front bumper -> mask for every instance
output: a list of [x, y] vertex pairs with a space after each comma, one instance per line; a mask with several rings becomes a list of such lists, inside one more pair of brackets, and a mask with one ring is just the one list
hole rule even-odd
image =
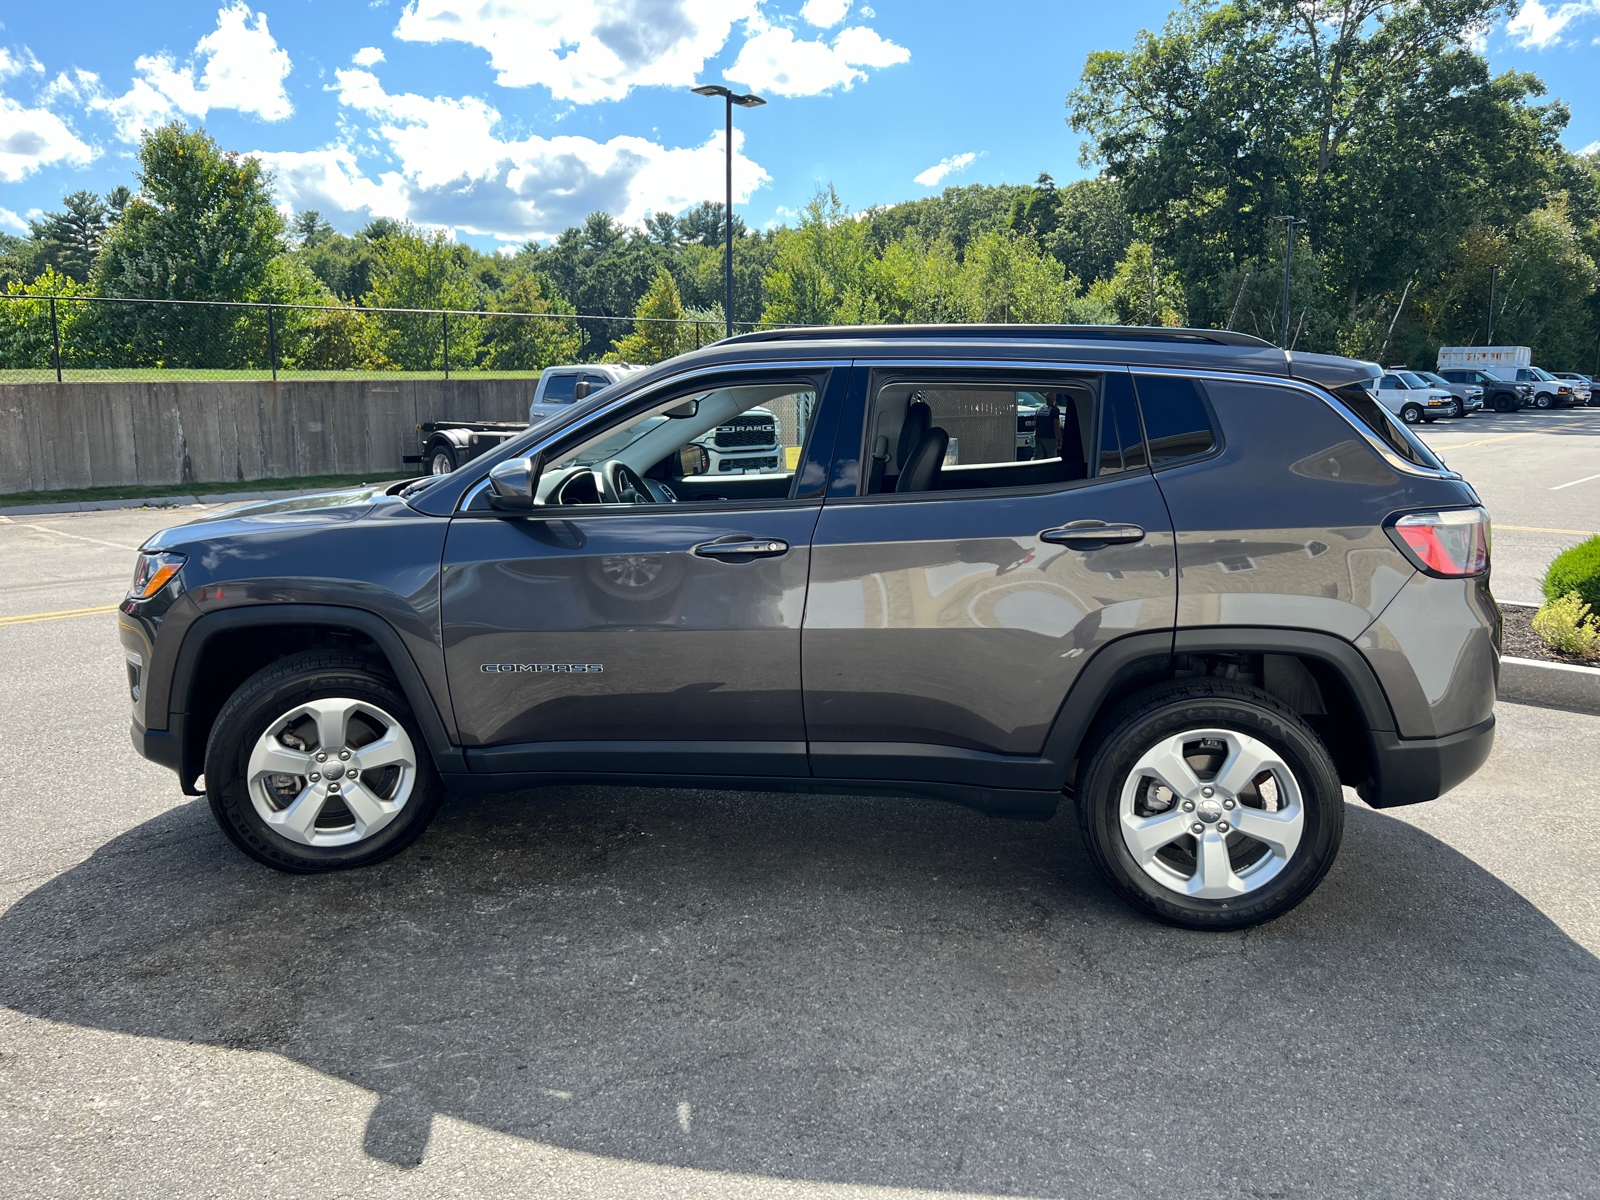
[[1424, 802], [1441, 796], [1471, 776], [1486, 760], [1493, 746], [1495, 719], [1492, 715], [1484, 721], [1465, 730], [1439, 738], [1401, 738], [1391, 731], [1369, 732], [1369, 745], [1372, 751], [1373, 774], [1358, 787], [1360, 797], [1374, 808], [1389, 808]]

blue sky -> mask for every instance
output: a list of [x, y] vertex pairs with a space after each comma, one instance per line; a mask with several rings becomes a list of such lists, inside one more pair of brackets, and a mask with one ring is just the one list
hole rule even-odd
[[[976, 5], [930, 0], [400, 0], [108, 3], [92, 0], [69, 11], [38, 4], [0, 8], [0, 231], [21, 232], [25, 218], [81, 186], [100, 191], [130, 182], [138, 129], [177, 116], [206, 126], [225, 147], [259, 154], [274, 169], [283, 205], [316, 208], [347, 232], [378, 214], [446, 227], [483, 249], [551, 236], [599, 207], [636, 222], [646, 213], [722, 197], [721, 103], [688, 93], [695, 83], [723, 83], [767, 97], [766, 108], [737, 111], [736, 205], [754, 226], [784, 221], [822, 184], [832, 182], [852, 209], [929, 195], [953, 183], [1027, 182], [1046, 169], [1061, 182], [1079, 176], [1078, 137], [1066, 126], [1064, 101], [1091, 50], [1129, 47], [1138, 29], [1162, 26], [1173, 0]], [[1575, 150], [1600, 142], [1600, 92], [1592, 74], [1600, 45], [1600, 0], [1532, 3], [1484, 37], [1493, 69], [1535, 70], [1573, 110], [1566, 143]]]

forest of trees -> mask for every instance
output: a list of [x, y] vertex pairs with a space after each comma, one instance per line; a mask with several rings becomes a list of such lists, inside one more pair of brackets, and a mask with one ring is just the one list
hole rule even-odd
[[[1548, 369], [1594, 371], [1600, 347], [1600, 152], [1575, 156], [1559, 142], [1569, 114], [1531, 73], [1492, 74], [1470, 39], [1504, 12], [1488, 0], [1351, 0], [1340, 10], [1314, 0], [1196, 0], [1129, 50], [1093, 53], [1066, 108], [1095, 176], [1059, 186], [1045, 173], [1031, 185], [951, 187], [932, 197], [855, 213], [824, 187], [788, 227], [755, 232], [735, 218], [735, 321], [803, 324], [996, 321], [1226, 326], [1280, 340], [1285, 214], [1306, 221], [1295, 243], [1289, 340], [1295, 348], [1428, 363], [1440, 344], [1485, 342], [1491, 268], [1497, 266], [1495, 341], [1529, 345]], [[257, 311], [217, 315], [142, 306], [62, 305], [64, 360], [121, 365], [212, 366], [260, 358], [270, 337], [286, 369], [437, 369], [445, 331], [429, 318], [359, 319], [352, 307], [451, 309], [483, 315], [450, 322], [449, 362], [457, 369], [529, 369], [581, 355], [658, 359], [693, 344], [691, 335], [582, 317], [685, 316], [703, 321], [706, 337], [723, 322], [722, 206], [710, 203], [629, 228], [601, 211], [544, 245], [532, 241], [510, 254], [485, 254], [439, 233], [380, 219], [353, 234], [338, 233], [315, 211], [283, 220], [262, 167], [176, 122], [144, 136], [134, 188], [72, 193], [21, 237], [0, 235], [0, 285], [14, 294], [270, 301], [313, 308], [275, 313], [270, 331]], [[0, 305], [0, 364], [43, 363], [51, 352], [39, 305]], [[495, 317], [540, 312], [551, 319]]]

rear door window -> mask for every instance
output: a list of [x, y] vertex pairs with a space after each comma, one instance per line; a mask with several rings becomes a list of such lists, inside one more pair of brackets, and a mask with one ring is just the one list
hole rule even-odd
[[1157, 468], [1210, 453], [1218, 444], [1214, 423], [1202, 384], [1195, 379], [1178, 376], [1136, 374], [1134, 382], [1148, 446], [1150, 466]]

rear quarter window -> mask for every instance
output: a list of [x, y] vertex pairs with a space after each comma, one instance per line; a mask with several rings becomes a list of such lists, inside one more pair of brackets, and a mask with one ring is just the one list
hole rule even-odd
[[1203, 386], [1196, 380], [1178, 376], [1138, 375], [1135, 379], [1135, 387], [1143, 419], [1151, 466], [1156, 468], [1209, 453], [1218, 446], [1217, 435]]

